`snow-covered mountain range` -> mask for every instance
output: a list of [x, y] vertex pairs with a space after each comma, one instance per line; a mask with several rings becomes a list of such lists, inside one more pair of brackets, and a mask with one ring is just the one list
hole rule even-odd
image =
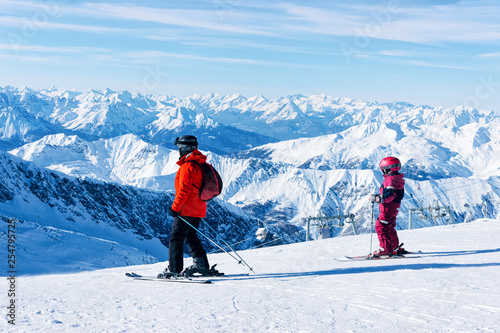
[[82, 93], [64, 90], [52, 89], [39, 91], [26, 88], [18, 89], [10, 87], [0, 88], [0, 137], [3, 148], [13, 148], [25, 143], [40, 139], [46, 135], [57, 133], [75, 134], [87, 140], [94, 140], [100, 138], [108, 138], [131, 133], [143, 138], [150, 143], [170, 145], [177, 136], [187, 132], [204, 138], [202, 147], [208, 150], [224, 153], [257, 146], [278, 140], [260, 134], [239, 129], [229, 124], [218, 122], [211, 118], [209, 114], [205, 114], [202, 105], [198, 110], [188, 109], [196, 101], [182, 100], [167, 96], [153, 96], [133, 95], [127, 92], [99, 91], [92, 90]]
[[[423, 208], [413, 221], [413, 227], [458, 222], [477, 217], [494, 217], [499, 215], [500, 161], [500, 116], [495, 113], [460, 107], [452, 109], [397, 103], [381, 103], [324, 96], [290, 96], [270, 101], [261, 96], [247, 98], [237, 94], [228, 95], [212, 94], [179, 98], [171, 96], [150, 95], [146, 96], [108, 90], [80, 92], [56, 89], [39, 90], [0, 87], [0, 147], [17, 157], [71, 178], [146, 192], [148, 196], [171, 194], [178, 156], [172, 143], [177, 136], [187, 134], [198, 135], [200, 148], [221, 173], [225, 184], [223, 193], [215, 202], [226, 207], [225, 214], [236, 211], [243, 220], [259, 219], [269, 228], [288, 237], [304, 227], [304, 219], [310, 216], [354, 214], [358, 232], [370, 232], [371, 206], [366, 200], [367, 194], [376, 192], [382, 180], [378, 165], [381, 158], [393, 154], [401, 159], [407, 180], [406, 195], [399, 218], [399, 228], [407, 228], [412, 209]], [[331, 231], [332, 235], [354, 233], [352, 225], [339, 223]], [[248, 237], [257, 223], [253, 221], [241, 237]], [[0, 205], [1, 215], [12, 216], [2, 210], [10, 201], [6, 199]], [[3, 159], [15, 164], [24, 163], [5, 155]], [[436, 207], [448, 207], [447, 214], [437, 213]], [[5, 185], [6, 193], [13, 193], [12, 189]]]

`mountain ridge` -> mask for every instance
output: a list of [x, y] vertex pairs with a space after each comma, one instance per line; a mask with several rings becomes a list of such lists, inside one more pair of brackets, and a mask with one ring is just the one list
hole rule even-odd
[[[325, 95], [296, 95], [270, 100], [258, 96], [247, 98], [238, 94], [217, 94], [195, 95], [184, 98], [162, 95], [144, 95], [122, 92], [90, 90], [86, 92], [67, 91], [62, 89], [36, 90], [27, 88], [17, 89], [9, 86], [0, 89], [0, 125], [5, 124], [9, 114], [16, 113], [20, 119], [10, 120], [9, 124], [24, 123], [23, 130], [8, 131], [6, 126], [0, 127], [0, 137], [4, 144], [12, 138], [27, 144], [55, 131], [50, 127], [58, 127], [60, 132], [77, 134], [86, 139], [106, 138], [132, 133], [153, 144], [164, 144], [173, 140], [179, 133], [189, 131], [207, 137], [206, 149], [222, 154], [232, 153], [266, 144], [285, 140], [339, 133], [353, 126], [372, 123], [406, 123], [412, 129], [439, 123], [453, 131], [468, 124], [476, 123], [482, 126], [492, 122], [498, 125], [500, 116], [491, 111], [487, 112], [463, 107], [445, 109], [441, 107], [417, 106], [405, 102], [382, 103], [332, 97]], [[29, 129], [29, 117], [45, 122], [47, 126], [37, 129]], [[212, 136], [217, 137], [221, 142], [210, 140]], [[17, 147], [13, 142], [10, 147]]]

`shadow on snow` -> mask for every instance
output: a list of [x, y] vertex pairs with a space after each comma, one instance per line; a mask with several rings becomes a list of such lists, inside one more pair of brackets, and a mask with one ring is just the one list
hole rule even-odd
[[[416, 270], [439, 269], [465, 268], [500, 267], [500, 262], [478, 263], [470, 263], [466, 264], [454, 263], [419, 263], [380, 265], [380, 261], [357, 261], [357, 263], [370, 263], [370, 266], [341, 268], [337, 268], [326, 270], [303, 272], [257, 274], [242, 278], [238, 278], [238, 280], [242, 279], [246, 280], [276, 278], [298, 278], [305, 277], [324, 276], [348, 274], [376, 273], [381, 272], [389, 272], [403, 270]], [[447, 252], [425, 252], [420, 255], [432, 257], [451, 256], [482, 254], [500, 252], [500, 248], [496, 249]], [[405, 260], [403, 259], [390, 259], [390, 261], [395, 260]], [[230, 278], [225, 279], [222, 280], [235, 280]], [[372, 265], [376, 262], [376, 266]]]

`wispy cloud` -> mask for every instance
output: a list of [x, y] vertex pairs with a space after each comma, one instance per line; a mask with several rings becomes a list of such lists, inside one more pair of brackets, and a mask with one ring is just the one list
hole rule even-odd
[[[411, 48], [409, 47], [405, 49], [384, 49], [377, 51], [377, 55], [385, 56], [387, 57], [417, 59], [441, 59], [445, 58], [450, 61], [448, 51], [456, 54], [456, 50], [450, 50], [446, 48], [430, 49], [425, 49], [420, 46]], [[447, 50], [448, 52], [444, 52], [443, 50]]]
[[202, 10], [153, 8], [149, 7], [130, 5], [121, 5], [93, 3], [80, 7], [67, 8], [70, 13], [95, 17], [104, 17], [112, 19], [117, 19], [157, 23], [165, 25], [179, 26], [189, 28], [204, 29], [241, 34], [258, 35], [274, 35], [271, 32], [256, 28], [256, 26], [246, 25], [242, 22], [248, 21], [248, 16], [240, 14], [232, 14], [241, 16], [240, 24], [234, 24], [237, 20], [233, 18], [232, 23], [227, 23], [219, 19], [216, 10]]
[[[113, 33], [118, 33], [122, 34], [134, 32], [134, 29], [128, 28], [123, 28], [107, 27], [96, 25], [88, 25], [65, 23], [60, 23], [47, 21], [42, 23], [37, 26], [32, 25], [38, 30], [49, 29], [53, 29], [67, 31], [76, 31], [94, 33], [100, 34]], [[0, 20], [0, 25], [16, 27], [17, 28], [26, 26], [26, 19], [21, 17], [5, 16]]]
[[329, 55], [340, 54], [331, 51], [331, 46], [326, 45], [317, 45], [305, 47], [299, 44], [293, 45], [282, 45], [270, 42], [258, 41], [254, 41], [246, 39], [239, 39], [223, 37], [211, 37], [185, 36], [167, 33], [161, 34], [153, 34], [146, 37], [152, 40], [163, 41], [169, 42], [174, 41], [182, 44], [202, 47], [207, 48], [248, 50], [250, 49], [271, 51], [275, 52], [303, 54], [320, 55]]
[[53, 7], [61, 5], [56, 1], [47, 1], [46, 3], [33, 1], [28, 1], [8, 0], [0, 0], [0, 5], [3, 12], [18, 12], [23, 11], [25, 7], [32, 9], [40, 9], [44, 6], [47, 8], [55, 9]]
[[[435, 54], [425, 54], [420, 52], [397, 50], [380, 50], [382, 51], [372, 52], [359, 51], [352, 55], [354, 59], [368, 59], [380, 62], [389, 63], [396, 67], [403, 65], [406, 66], [412, 66], [437, 68], [463, 70], [475, 70], [475, 67], [458, 65], [447, 63], [443, 63], [441, 59], [445, 56], [438, 56]], [[438, 61], [440, 57], [441, 62]]]
[[308, 33], [338, 35], [343, 36], [352, 35], [353, 31], [352, 27], [361, 26], [363, 21], [363, 18], [357, 15], [348, 14], [344, 11], [332, 10], [326, 10], [323, 8], [318, 8], [292, 4], [280, 4], [279, 7], [288, 15], [290, 19], [284, 23], [284, 28], [291, 31], [299, 31]]
[[439, 5], [429, 6], [424, 3], [415, 3], [395, 2], [397, 6], [392, 6], [388, 3], [382, 3], [377, 6], [361, 6], [354, 4], [350, 5], [346, 4], [332, 8], [318, 8], [294, 5], [282, 5], [287, 14], [296, 18], [297, 24], [292, 27], [300, 31], [318, 34], [326, 34], [344, 36], [363, 36], [373, 38], [426, 44], [450, 42], [500, 42], [500, 25], [497, 20], [500, 15], [500, 7], [487, 0], [461, 1], [445, 5]]
[[[300, 5], [291, 2], [262, 4], [258, 6], [245, 6], [243, 3], [231, 6], [230, 14], [221, 19], [221, 10], [212, 9], [159, 8], [136, 5], [104, 3], [97, 2], [87, 3], [55, 2], [61, 7], [57, 10], [65, 15], [56, 23], [51, 20], [42, 26], [46, 28], [97, 33], [128, 33], [134, 30], [129, 28], [130, 22], [141, 22], [201, 31], [211, 31], [230, 34], [294, 39], [294, 32], [316, 35], [356, 36], [363, 35], [370, 38], [428, 44], [452, 42], [500, 42], [500, 25], [497, 20], [500, 15], [500, 6], [495, 2], [488, 0], [477, 1], [459, 1], [443, 5], [430, 5], [426, 2], [411, 2], [401, 1], [364, 4], [347, 2], [323, 3], [316, 5]], [[21, 7], [42, 8], [40, 3], [32, 1], [16, 1], [0, 0], [0, 4], [7, 6], [11, 12], [15, 10], [14, 3]], [[26, 18], [10, 16], [3, 16], [0, 25], [21, 26]], [[94, 24], [79, 24], [75, 22], [68, 22], [72, 17], [101, 19]], [[171, 4], [179, 6], [179, 1]], [[161, 5], [168, 6], [170, 1]], [[126, 24], [127, 28], [122, 28]]]
[[18, 55], [6, 54], [0, 53], [0, 59], [2, 59], [9, 62], [16, 61], [21, 61], [24, 63], [49, 64], [54, 61], [53, 60], [52, 58], [44, 56], [36, 55]]
[[478, 56], [481, 58], [496, 58], [500, 57], [500, 52], [495, 52], [491, 53], [487, 53], [481, 54]]
[[[258, 25], [246, 23], [255, 19], [252, 13], [241, 12], [231, 13], [232, 20], [228, 22], [220, 19], [216, 10], [170, 9], [148, 7], [133, 5], [119, 5], [103, 3], [86, 3], [80, 4], [58, 3], [57, 11], [63, 15], [58, 15], [57, 20], [53, 18], [40, 22], [34, 22], [28, 23], [38, 29], [58, 29], [64, 31], [76, 31], [103, 34], [112, 33], [130, 34], [136, 36], [147, 36], [154, 30], [164, 30], [161, 26], [181, 27], [185, 29], [194, 29], [198, 31], [217, 31], [223, 33], [263, 36], [274, 36], [273, 30], [260, 29]], [[19, 16], [11, 15], [6, 15], [1, 18], [0, 25], [20, 28], [24, 26], [31, 20], [31, 15], [14, 7], [12, 1], [0, 0], [0, 4], [4, 3], [9, 5], [11, 14], [19, 14]], [[29, 1], [19, 1], [19, 6], [43, 11], [43, 7], [39, 4]], [[137, 28], [130, 28], [132, 22], [139, 22], [157, 24], [156, 28], [145, 29]], [[88, 19], [94, 20], [94, 24], [80, 24], [76, 22], [88, 22]]]
[[[60, 53], [75, 53], [90, 52], [94, 53], [99, 52], [111, 52], [113, 51], [105, 48], [70, 46], [54, 46], [32, 45], [16, 45], [17, 50], [33, 52], [37, 52]], [[0, 50], [12, 50], [13, 46], [10, 44], [0, 44]]]
[[448, 69], [467, 70], [475, 70], [475, 68], [462, 66], [457, 66], [445, 64], [433, 63], [425, 61], [424, 61], [412, 60], [414, 61], [410, 61], [410, 63], [416, 66], [425, 67], [430, 67]]
[[136, 62], [149, 62], [151, 60], [158, 62], [159, 59], [170, 58], [174, 58], [207, 62], [213, 62], [230, 64], [251, 65], [259, 66], [280, 67], [305, 68], [319, 68], [318, 66], [311, 64], [299, 64], [284, 62], [263, 60], [259, 60], [247, 58], [216, 57], [204, 56], [200, 55], [176, 53], [147, 50], [145, 51], [132, 51], [123, 53], [118, 57], [122, 58], [126, 58]]
[[421, 56], [414, 52], [403, 50], [382, 50], [377, 53], [384, 56], [397, 57], [414, 57]]

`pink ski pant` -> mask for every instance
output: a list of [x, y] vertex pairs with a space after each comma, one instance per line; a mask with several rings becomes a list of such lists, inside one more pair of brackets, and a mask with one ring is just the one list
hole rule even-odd
[[375, 228], [379, 241], [380, 247], [384, 249], [388, 252], [391, 252], [399, 246], [399, 239], [396, 230], [396, 218], [398, 214], [400, 205], [399, 203], [386, 203], [384, 204], [379, 204], [379, 208], [380, 212], [379, 216], [376, 222]]

